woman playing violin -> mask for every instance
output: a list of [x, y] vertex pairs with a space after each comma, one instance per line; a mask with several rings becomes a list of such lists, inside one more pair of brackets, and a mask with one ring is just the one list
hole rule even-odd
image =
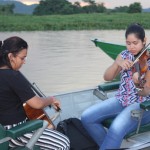
[[[81, 119], [84, 126], [87, 130], [91, 136], [99, 146], [101, 150], [112, 149], [116, 149], [120, 148], [123, 139], [126, 134], [132, 131], [136, 130], [138, 123], [139, 122], [131, 117], [131, 110], [140, 110], [140, 103], [146, 101], [150, 99], [150, 61], [149, 56], [146, 51], [142, 56], [137, 59], [139, 60], [135, 62], [135, 59], [140, 53], [146, 45], [146, 41], [145, 32], [142, 26], [138, 24], [131, 24], [126, 30], [125, 34], [126, 42], [126, 47], [127, 49], [121, 52], [111, 66], [107, 68], [104, 74], [104, 78], [106, 81], [110, 81], [114, 79], [119, 73], [121, 82], [118, 90], [115, 96], [96, 105], [92, 106], [83, 112]], [[114, 117], [116, 117], [107, 132], [101, 123], [103, 120]], [[150, 110], [143, 113], [142, 124], [146, 124], [146, 123], [150, 122]], [[137, 90], [137, 86], [142, 90], [139, 91]]]

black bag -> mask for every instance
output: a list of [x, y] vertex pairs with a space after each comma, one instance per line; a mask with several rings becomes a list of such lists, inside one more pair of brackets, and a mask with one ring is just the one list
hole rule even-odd
[[89, 135], [83, 126], [80, 120], [76, 118], [70, 118], [59, 122], [57, 126], [57, 129], [56, 130], [66, 135], [70, 140], [70, 150], [98, 150], [98, 146], [97, 145]]

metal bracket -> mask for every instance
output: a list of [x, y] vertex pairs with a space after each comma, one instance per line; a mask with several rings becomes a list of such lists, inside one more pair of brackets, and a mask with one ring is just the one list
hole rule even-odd
[[139, 133], [139, 129], [140, 129], [141, 122], [143, 115], [144, 110], [132, 110], [131, 112], [131, 116], [137, 118], [138, 120], [138, 124], [136, 132], [137, 135]]

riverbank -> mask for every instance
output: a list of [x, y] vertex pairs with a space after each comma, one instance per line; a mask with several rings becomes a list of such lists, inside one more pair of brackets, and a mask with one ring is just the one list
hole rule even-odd
[[93, 14], [84, 14], [64, 15], [53, 15], [43, 16], [23, 15], [9, 15], [11, 16], [4, 15], [0, 15], [0, 31], [37, 31], [58, 30], [108, 30], [119, 29], [117, 30], [125, 29], [127, 25], [133, 22], [137, 22], [143, 25], [145, 29], [150, 29], [150, 13], [137, 13], [133, 14], [123, 13], [110, 13], [112, 14], [104, 13], [97, 13]]

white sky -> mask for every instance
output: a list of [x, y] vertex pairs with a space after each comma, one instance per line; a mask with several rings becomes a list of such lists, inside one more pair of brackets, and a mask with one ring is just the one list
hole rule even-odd
[[[104, 3], [106, 8], [113, 8], [121, 6], [128, 6], [133, 3], [136, 2], [140, 2], [143, 8], [150, 8], [150, 0], [94, 0], [98, 3], [102, 3], [102, 2]], [[38, 3], [40, 0], [16, 0], [27, 4], [29, 4]], [[76, 2], [74, 1], [82, 2], [82, 0], [68, 0], [71, 2]]]

